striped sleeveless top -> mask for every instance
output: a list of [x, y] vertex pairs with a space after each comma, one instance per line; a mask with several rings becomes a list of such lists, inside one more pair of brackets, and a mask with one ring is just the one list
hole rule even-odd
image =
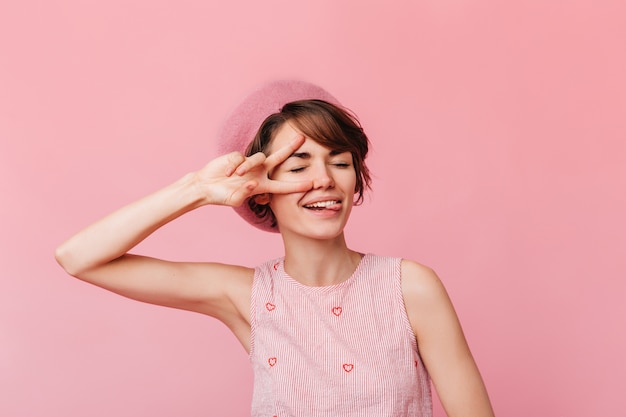
[[311, 287], [303, 285], [291, 278], [284, 270], [283, 258], [267, 262], [255, 268], [251, 302], [251, 339], [250, 358], [254, 373], [254, 387], [252, 403], [252, 417], [432, 417], [430, 381], [419, 355], [416, 341], [405, 310], [401, 287], [401, 259], [367, 254], [361, 260], [352, 276], [340, 284], [321, 287]]

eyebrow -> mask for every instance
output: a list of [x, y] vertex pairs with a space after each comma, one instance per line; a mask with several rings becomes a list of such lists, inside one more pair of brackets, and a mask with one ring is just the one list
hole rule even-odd
[[[308, 152], [295, 152], [289, 156], [288, 159], [293, 157], [295, 158], [306, 159], [310, 159], [312, 155]], [[331, 156], [335, 156], [349, 151], [330, 150], [329, 155]]]
[[311, 154], [307, 152], [295, 152], [288, 157], [291, 158], [293, 157], [296, 158], [305, 159], [309, 159], [311, 158]]

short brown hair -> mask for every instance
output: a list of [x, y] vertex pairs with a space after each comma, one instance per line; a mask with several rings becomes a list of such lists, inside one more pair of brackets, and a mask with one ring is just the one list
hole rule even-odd
[[[289, 121], [306, 136], [320, 144], [335, 151], [351, 153], [356, 176], [356, 182], [355, 193], [359, 195], [354, 205], [362, 203], [365, 190], [370, 188], [371, 182], [370, 174], [365, 162], [369, 147], [369, 141], [360, 123], [354, 114], [347, 110], [322, 100], [312, 99], [291, 102], [284, 105], [280, 111], [267, 117], [260, 127], [255, 137], [246, 150], [246, 157], [261, 151], [267, 153], [270, 144], [276, 133], [283, 124]], [[276, 227], [276, 219], [269, 205], [257, 204], [254, 198], [249, 198], [248, 205], [258, 218], [264, 219], [269, 216], [272, 220], [272, 227]]]

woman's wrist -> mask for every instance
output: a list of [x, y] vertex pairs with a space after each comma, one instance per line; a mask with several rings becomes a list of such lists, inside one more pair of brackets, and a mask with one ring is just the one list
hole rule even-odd
[[178, 180], [173, 185], [176, 190], [180, 195], [184, 206], [190, 209], [194, 209], [205, 205], [212, 204], [206, 188], [199, 180], [198, 176], [194, 171], [185, 175]]

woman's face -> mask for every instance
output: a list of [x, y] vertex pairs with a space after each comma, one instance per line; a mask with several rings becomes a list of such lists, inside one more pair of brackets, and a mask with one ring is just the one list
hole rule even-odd
[[[311, 138], [305, 137], [305, 142], [286, 160], [275, 168], [270, 175], [272, 179], [284, 181], [310, 181], [313, 187], [305, 192], [271, 196], [269, 204], [275, 216], [281, 233], [285, 236], [294, 234], [319, 239], [330, 239], [341, 235], [353, 206], [356, 183], [356, 175], [350, 151], [339, 153], [321, 145]], [[269, 150], [282, 148], [301, 133], [287, 122], [280, 127], [270, 145]]]

